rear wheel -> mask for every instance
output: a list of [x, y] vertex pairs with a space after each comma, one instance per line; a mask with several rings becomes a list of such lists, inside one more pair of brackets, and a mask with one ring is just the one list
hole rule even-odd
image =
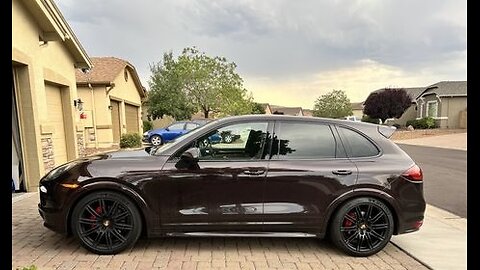
[[393, 233], [394, 225], [393, 215], [388, 207], [382, 202], [373, 198], [356, 198], [344, 204], [335, 214], [330, 227], [330, 236], [333, 243], [338, 247], [347, 253], [354, 256], [369, 256], [374, 254], [383, 249], [390, 239]]
[[86, 249], [98, 254], [115, 254], [135, 244], [141, 233], [142, 223], [139, 211], [132, 201], [120, 194], [113, 192], [106, 191], [102, 192], [96, 192], [88, 195], [79, 201], [72, 214], [71, 223], [72, 231], [75, 236]]

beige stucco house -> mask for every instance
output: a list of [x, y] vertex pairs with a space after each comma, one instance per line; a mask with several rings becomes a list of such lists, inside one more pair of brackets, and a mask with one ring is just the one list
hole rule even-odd
[[81, 123], [85, 137], [84, 144], [86, 148], [107, 148], [119, 145], [121, 134], [130, 133], [142, 134], [141, 108], [141, 104], [146, 95], [145, 90], [141, 83], [134, 66], [127, 61], [113, 57], [92, 57], [93, 68], [86, 72], [76, 70], [77, 89], [79, 97], [83, 103], [83, 112]]
[[77, 129], [80, 123], [78, 107], [74, 106], [74, 100], [78, 99], [75, 76], [75, 68], [90, 68], [92, 64], [87, 54], [57, 7], [52, 0], [12, 0], [12, 161], [12, 178], [15, 183], [16, 189], [21, 188], [28, 191], [35, 190], [41, 177], [52, 168], [78, 156], [78, 148], [77, 141], [81, 141], [82, 133]]

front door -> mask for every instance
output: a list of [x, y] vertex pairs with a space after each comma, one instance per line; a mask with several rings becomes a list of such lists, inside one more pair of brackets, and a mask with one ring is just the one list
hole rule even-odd
[[[198, 138], [191, 144], [172, 156], [166, 164], [158, 177], [161, 219], [163, 228], [168, 231], [170, 225], [172, 230], [194, 231], [237, 230], [246, 231], [251, 230], [258, 231], [262, 229], [263, 197], [265, 179], [268, 168], [268, 161], [264, 158], [267, 150], [268, 122], [245, 122], [225, 126]], [[180, 155], [190, 147], [196, 147], [200, 154], [198, 163], [188, 165], [183, 162]], [[227, 143], [220, 141], [211, 141], [212, 135], [221, 133], [228, 132], [238, 135], [234, 141]]]

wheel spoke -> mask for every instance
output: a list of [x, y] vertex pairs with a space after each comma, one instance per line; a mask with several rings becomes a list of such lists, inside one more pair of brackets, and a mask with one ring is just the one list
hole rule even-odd
[[87, 205], [85, 209], [87, 210], [87, 212], [96, 217], [98, 218], [101, 216], [89, 205]]
[[113, 215], [116, 211], [118, 207], [118, 202], [116, 201], [114, 201], [112, 205], [111, 205], [107, 215], [108, 217], [112, 217]]
[[79, 219], [79, 223], [84, 224], [91, 225], [95, 225], [97, 224], [97, 220], [93, 219], [81, 218]]
[[121, 223], [115, 223], [115, 227], [116, 229], [125, 230], [132, 230], [133, 228], [133, 226], [129, 224]]
[[114, 236], [122, 242], [122, 243], [126, 241], [126, 238], [120, 234], [117, 230], [113, 229], [111, 231], [113, 236]]
[[357, 226], [355, 225], [353, 226], [343, 227], [343, 226], [340, 228], [342, 232], [347, 232], [357, 230]]
[[373, 206], [370, 204], [368, 206], [367, 212], [365, 216], [365, 217], [367, 220], [370, 219], [371, 214]]
[[355, 237], [359, 236], [359, 232], [357, 230], [355, 233], [351, 235], [348, 239], [345, 240], [345, 241], [348, 245], [354, 238], [355, 240]]
[[355, 209], [356, 214], [357, 216], [357, 220], [359, 220], [363, 218], [363, 216], [359, 207], [360, 206], [356, 206]]
[[100, 243], [100, 241], [104, 236], [105, 235], [105, 231], [102, 230], [97, 236], [94, 241], [94, 245], [95, 247], [99, 245], [98, 244]]
[[99, 227], [99, 224], [95, 224], [95, 226], [83, 232], [81, 232], [81, 235], [84, 237], [89, 235], [93, 233], [94, 232], [96, 232]]
[[348, 214], [346, 214], [344, 218], [351, 222], [355, 224], [357, 223], [357, 219], [355, 218], [354, 218]]
[[366, 241], [369, 249], [372, 249], [373, 247], [370, 234], [367, 232], [365, 234]]
[[120, 220], [128, 216], [129, 214], [129, 212], [125, 210], [124, 211], [118, 214], [112, 218], [115, 221]]
[[359, 235], [356, 248], [356, 251], [360, 251], [361, 247], [361, 245], [363, 242], [363, 237], [360, 235]]
[[388, 227], [388, 224], [382, 223], [384, 224], [372, 224], [371, 226], [372, 230], [385, 229], [389, 228]]
[[113, 242], [111, 236], [111, 231], [109, 230], [108, 229], [105, 233], [106, 243], [107, 241], [107, 246], [111, 248], [113, 246]]
[[372, 219], [370, 222], [373, 223], [377, 222], [383, 215], [383, 212], [382, 211], [378, 211], [380, 212], [373, 218]]
[[384, 237], [375, 231], [373, 229], [372, 231], [371, 229], [370, 234], [377, 239], [381, 240], [382, 242], [384, 239]]

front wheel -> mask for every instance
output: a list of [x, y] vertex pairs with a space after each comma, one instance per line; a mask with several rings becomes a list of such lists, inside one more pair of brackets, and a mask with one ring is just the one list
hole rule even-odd
[[332, 242], [338, 247], [347, 253], [354, 256], [369, 256], [374, 254], [384, 248], [389, 241], [393, 233], [394, 225], [393, 215], [388, 207], [382, 202], [373, 198], [356, 198], [344, 204], [335, 214], [330, 227], [330, 234]]
[[113, 192], [103, 191], [105, 192], [96, 192], [88, 195], [81, 199], [74, 209], [71, 220], [71, 227], [74, 235], [86, 249], [98, 254], [115, 254], [135, 244], [141, 233], [142, 223], [139, 211], [132, 201], [120, 194]]
[[150, 143], [155, 146], [158, 146], [162, 144], [163, 142], [162, 138], [160, 137], [162, 136], [157, 135], [153, 135], [150, 139]]

